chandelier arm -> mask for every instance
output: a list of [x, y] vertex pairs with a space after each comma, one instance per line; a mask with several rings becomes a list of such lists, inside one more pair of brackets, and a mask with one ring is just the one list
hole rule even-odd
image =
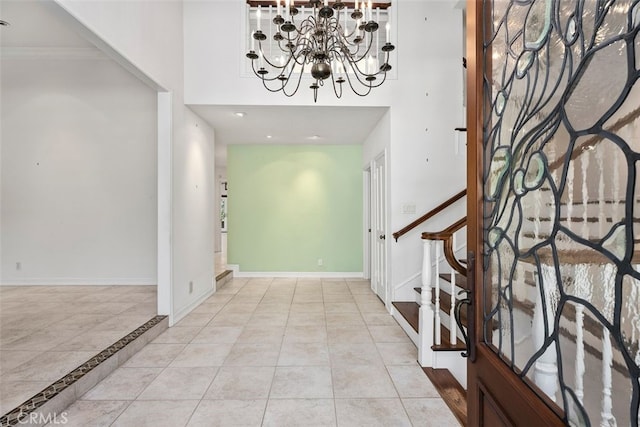
[[348, 57], [347, 56], [347, 61], [349, 65], [353, 71], [353, 73], [361, 84], [366, 85], [368, 83], [364, 83], [360, 78], [360, 76], [367, 76], [368, 74], [359, 69], [358, 62], [360, 61], [364, 59], [365, 58], [361, 58], [357, 61], [352, 58]]
[[379, 79], [375, 79], [376, 83], [374, 84], [370, 82], [371, 84], [370, 83], [371, 88], [376, 88], [382, 85], [386, 80], [387, 74], [383, 72], [378, 72], [380, 73], [376, 73], [376, 75], [381, 74], [383, 78]]
[[[286, 88], [288, 81], [289, 83], [289, 78], [288, 78], [285, 83], [284, 81], [282, 87], [282, 92], [288, 97], [290, 97], [296, 94], [300, 86], [304, 69], [304, 65], [302, 71], [301, 69], [301, 73], [299, 73], [295, 89], [289, 94], [287, 93]], [[289, 77], [291, 76], [292, 70]]]
[[339, 100], [342, 96], [342, 84], [340, 84], [338, 85], [340, 89], [339, 92], [336, 86], [335, 77], [334, 79], [334, 74], [332, 73], [331, 77], [334, 93]]
[[282, 53], [283, 53], [287, 54], [291, 52], [289, 48], [286, 47], [286, 44], [283, 48], [282, 41], [283, 40], [278, 40], [277, 43], [278, 43], [278, 47]]
[[[300, 74], [298, 78], [298, 82], [295, 89], [292, 93], [287, 93], [286, 88], [289, 78], [285, 81], [281, 81], [280, 87], [274, 88], [270, 87], [266, 82], [272, 82], [277, 79], [261, 79], [264, 87], [270, 92], [275, 93], [280, 91], [288, 97], [295, 95], [300, 85], [302, 74]], [[291, 76], [291, 72], [289, 76]]]
[[[366, 49], [361, 55], [358, 59], [357, 57], [354, 62], [359, 73], [364, 76], [372, 76], [376, 74], [377, 73], [370, 73], [366, 71], [367, 63], [366, 65], [367, 57], [371, 52], [371, 50], [373, 43], [373, 36], [371, 36], [369, 42], [369, 44]], [[359, 66], [358, 67], [358, 62], [362, 61], [363, 59], [365, 62], [365, 71], [361, 70]]]
[[363, 86], [367, 88], [367, 91], [363, 93], [360, 93], [354, 86], [348, 73], [346, 73], [347, 81], [352, 91], [357, 94], [357, 95], [362, 97], [368, 95], [371, 91], [372, 87], [370, 84], [366, 84], [363, 82], [358, 78], [358, 82]]
[[[371, 88], [372, 87], [376, 87], [380, 85], [373, 85], [371, 81], [363, 81], [361, 76], [371, 77], [369, 76], [374, 76], [378, 73], [371, 74], [365, 73], [360, 70], [356, 63], [349, 61], [349, 64], [354, 72], [354, 75], [359, 83], [363, 86]], [[347, 78], [352, 89], [353, 89], [353, 85], [351, 83], [351, 79], [348, 72], [346, 72]], [[386, 79], [386, 73], [385, 76]], [[354, 91], [355, 93], [355, 88]]]
[[256, 60], [252, 60], [252, 69], [254, 73], [258, 78], [264, 82], [272, 82], [276, 80], [280, 80], [277, 78], [280, 76], [276, 76], [272, 78], [267, 78], [263, 77], [265, 76], [264, 74], [260, 74], [256, 68], [255, 63]]
[[[350, 56], [356, 57], [356, 62], [364, 58], [369, 52], [370, 47], [371, 49], [372, 42], [370, 42], [368, 47], [366, 51], [360, 53], [363, 43], [354, 43], [343, 37], [342, 38], [343, 42], [344, 40], [343, 44], [348, 48], [354, 47], [356, 51], [352, 52], [348, 49]], [[366, 42], [366, 36], [362, 40]]]
[[261, 43], [259, 46], [259, 51], [261, 55], [264, 62], [273, 68], [279, 69], [283, 69], [285, 67], [272, 63], [267, 56], [266, 57], [262, 48]]

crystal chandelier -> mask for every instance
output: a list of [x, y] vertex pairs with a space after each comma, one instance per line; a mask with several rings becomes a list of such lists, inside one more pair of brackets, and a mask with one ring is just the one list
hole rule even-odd
[[259, 3], [256, 12], [256, 28], [251, 37], [251, 49], [246, 55], [251, 61], [253, 71], [262, 81], [266, 89], [272, 92], [282, 91], [288, 97], [293, 96], [299, 88], [305, 71], [310, 71], [314, 101], [316, 103], [318, 89], [330, 81], [336, 96], [340, 98], [343, 92], [343, 83], [347, 83], [353, 92], [360, 96], [367, 96], [372, 89], [383, 84], [391, 67], [388, 56], [396, 48], [390, 42], [390, 26], [387, 12], [386, 37], [381, 45], [380, 38], [380, 6], [374, 11], [371, 0], [352, 3], [352, 7], [339, 0], [329, 5], [329, 0], [310, 0], [307, 7], [296, 8], [293, 0], [285, 0], [282, 6], [280, 0], [275, 1], [275, 17], [273, 17], [273, 4], [266, 7], [269, 38], [262, 29], [262, 19], [265, 11]]

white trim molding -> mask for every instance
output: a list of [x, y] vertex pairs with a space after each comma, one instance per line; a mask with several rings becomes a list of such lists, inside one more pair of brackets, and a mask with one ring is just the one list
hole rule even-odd
[[199, 297], [191, 303], [176, 313], [169, 317], [169, 327], [173, 326], [186, 316], [208, 298], [215, 293], [216, 289], [214, 285], [213, 287], [204, 293]]
[[86, 278], [70, 277], [40, 278], [29, 278], [11, 279], [0, 282], [0, 286], [42, 286], [53, 285], [58, 286], [62, 285], [77, 286], [108, 286], [112, 285], [119, 286], [157, 286], [157, 280], [154, 278], [123, 278], [119, 277], [109, 278]]
[[280, 271], [272, 272], [241, 272], [238, 265], [227, 265], [227, 268], [233, 271], [234, 277], [255, 278], [289, 278], [293, 277], [310, 278], [344, 278], [348, 279], [350, 278], [361, 279], [365, 278], [363, 272], [278, 272]]

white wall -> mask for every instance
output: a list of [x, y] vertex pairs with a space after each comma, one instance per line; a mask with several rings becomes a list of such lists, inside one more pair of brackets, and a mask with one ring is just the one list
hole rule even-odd
[[363, 165], [365, 168], [369, 166], [372, 161], [381, 153], [385, 150], [390, 148], [391, 124], [391, 111], [387, 110], [386, 112], [374, 128], [367, 137], [363, 143]]
[[[464, 125], [462, 94], [463, 78], [463, 26], [461, 10], [454, 8], [455, 2], [443, 0], [394, 0], [394, 13], [398, 20], [395, 30], [396, 57], [391, 62], [397, 73], [397, 78], [389, 80], [365, 98], [347, 95], [342, 99], [336, 99], [330, 91], [319, 90], [318, 105], [389, 106], [390, 110], [363, 143], [365, 165], [386, 147], [388, 167], [389, 234], [401, 228], [462, 189], [466, 184], [464, 146], [459, 156], [455, 154], [455, 128]], [[185, 3], [185, 99], [188, 104], [273, 105], [313, 105], [312, 96], [303, 89], [293, 98], [267, 92], [258, 79], [244, 72], [246, 48], [244, 44], [244, 2], [228, 0], [191, 0]], [[419, 229], [397, 242], [387, 239], [390, 256], [390, 279], [393, 286], [403, 283], [420, 271], [422, 250]], [[439, 227], [458, 218], [457, 213], [435, 221], [432, 227]], [[416, 205], [416, 215], [401, 214], [401, 206], [407, 203]], [[458, 212], [464, 217], [464, 205]]]
[[[213, 131], [207, 123], [189, 109], [184, 108], [184, 135], [180, 140], [179, 147], [174, 144], [173, 155], [173, 166], [174, 182], [172, 203], [173, 207], [173, 299], [175, 320], [183, 317], [204, 298], [214, 291], [214, 258], [215, 190]], [[193, 291], [189, 290], [189, 282], [193, 282]]]
[[[159, 181], [171, 174], [171, 187], [167, 205], [158, 207], [160, 216], [167, 219], [167, 224], [159, 224], [159, 231], [169, 233], [169, 237], [159, 236], [160, 246], [159, 253], [160, 259], [171, 260], [171, 277], [158, 276], [159, 286], [167, 280], [171, 293], [171, 323], [184, 315], [212, 291], [214, 246], [213, 239], [214, 174], [213, 147], [213, 133], [184, 104], [183, 29], [183, 2], [179, 0], [154, 1], [136, 0], [121, 1], [99, 0], [89, 2], [84, 0], [54, 0], [116, 52], [172, 94], [171, 141], [170, 149], [171, 169], [159, 168]], [[171, 242], [170, 253], [165, 253], [164, 242]], [[199, 123], [199, 131], [194, 131], [195, 123]], [[193, 291], [188, 291], [192, 282]]]
[[[394, 89], [391, 111], [390, 167], [390, 209], [391, 233], [398, 230], [466, 187], [466, 158], [464, 154], [465, 146], [456, 156], [454, 144], [456, 136], [454, 129], [465, 125], [462, 95], [463, 75], [462, 59], [463, 55], [462, 41], [463, 29], [462, 12], [449, 1], [399, 1], [398, 9], [399, 28], [398, 41], [399, 58], [398, 69], [399, 85]], [[460, 203], [452, 213], [435, 218], [424, 226], [400, 238], [398, 242], [387, 239], [391, 255], [391, 283], [395, 286], [401, 285], [420, 271], [422, 252], [421, 231], [437, 231], [466, 215], [464, 203]], [[416, 214], [402, 214], [401, 209], [404, 204], [416, 204]], [[396, 299], [407, 299], [402, 295], [396, 295]], [[411, 293], [409, 299], [416, 297]]]
[[4, 57], [1, 61], [2, 125], [2, 185], [1, 189], [2, 209], [2, 284], [156, 284], [156, 279], [156, 94], [108, 58]]
[[[345, 88], [344, 96], [338, 100], [330, 87], [321, 88], [318, 92], [318, 103], [314, 104], [312, 92], [308, 87], [312, 80], [303, 81], [297, 95], [289, 98], [280, 93], [275, 94], [267, 91], [255, 76], [245, 72], [245, 66], [249, 61], [245, 56], [247, 50], [244, 40], [244, 18], [246, 2], [241, 0], [189, 0], [184, 3], [185, 33], [185, 97], [187, 104], [250, 105], [339, 105], [343, 106], [363, 105], [363, 99]], [[366, 106], [387, 106], [393, 89], [393, 80], [388, 80], [385, 84], [373, 90], [366, 98]], [[393, 67], [396, 60], [391, 60]]]

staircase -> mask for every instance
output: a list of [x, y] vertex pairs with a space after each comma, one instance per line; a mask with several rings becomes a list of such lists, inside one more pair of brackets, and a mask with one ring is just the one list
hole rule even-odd
[[[423, 252], [421, 274], [421, 286], [413, 288], [414, 299], [409, 301], [394, 301], [392, 315], [418, 348], [418, 362], [438, 389], [442, 397], [462, 424], [466, 425], [466, 360], [462, 355], [466, 350], [463, 332], [458, 327], [454, 316], [456, 305], [468, 288], [466, 277], [466, 262], [463, 258], [466, 250], [466, 218], [462, 218], [439, 232], [422, 232]], [[463, 190], [408, 226], [393, 235], [396, 240], [411, 229], [421, 225], [437, 214], [444, 211], [467, 194]], [[467, 321], [467, 312], [463, 308], [460, 312], [460, 321], [466, 333]]]

